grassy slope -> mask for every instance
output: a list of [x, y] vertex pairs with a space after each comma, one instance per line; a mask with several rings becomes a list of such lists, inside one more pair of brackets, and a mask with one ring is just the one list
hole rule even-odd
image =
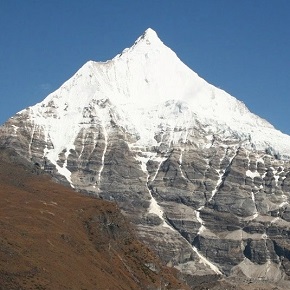
[[70, 189], [52, 182], [49, 176], [32, 174], [33, 168], [29, 167], [12, 151], [0, 150], [0, 289], [145, 289], [157, 289], [158, 286], [168, 284], [167, 289], [188, 289], [177, 280], [174, 270], [164, 267], [152, 252], [136, 239], [131, 228], [126, 221], [115, 204], [85, 196], [76, 193]]

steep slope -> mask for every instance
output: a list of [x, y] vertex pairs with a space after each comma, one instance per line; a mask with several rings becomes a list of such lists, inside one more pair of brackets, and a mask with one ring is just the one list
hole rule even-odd
[[290, 271], [288, 236], [290, 221], [289, 199], [290, 195], [290, 137], [276, 130], [266, 121], [253, 114], [239, 101], [225, 92], [207, 83], [180, 61], [174, 52], [164, 45], [153, 30], [149, 29], [131, 46], [113, 59], [103, 63], [89, 61], [74, 76], [41, 102], [20, 112], [10, 119], [1, 127], [0, 144], [5, 147], [12, 147], [28, 160], [54, 175], [60, 181], [80, 191], [117, 202], [124, 212], [136, 226], [139, 235], [166, 263], [179, 269], [186, 275], [238, 276], [243, 275], [245, 279], [270, 280], [276, 282], [287, 279]]
[[0, 152], [0, 222], [0, 289], [157, 289], [165, 286], [169, 289], [189, 289], [178, 281], [173, 271], [168, 269], [143, 245], [136, 239], [131, 229], [115, 204], [77, 194], [71, 190], [55, 183], [50, 180], [49, 176], [39, 175], [39, 168], [30, 166], [12, 151], [2, 150]]

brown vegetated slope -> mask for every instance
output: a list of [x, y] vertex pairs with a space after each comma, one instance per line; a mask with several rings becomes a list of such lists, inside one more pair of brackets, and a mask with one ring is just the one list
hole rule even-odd
[[51, 181], [51, 177], [36, 173], [37, 169], [28, 165], [12, 151], [7, 150], [0, 150], [0, 289], [115, 289], [157, 289], [161, 286], [165, 289], [189, 289], [176, 278], [175, 270], [164, 267], [152, 252], [136, 239], [131, 228], [126, 221], [115, 204], [76, 193], [72, 190]]

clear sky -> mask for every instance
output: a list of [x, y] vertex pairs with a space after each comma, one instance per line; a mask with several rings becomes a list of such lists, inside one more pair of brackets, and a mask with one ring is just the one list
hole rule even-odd
[[149, 27], [155, 30], [163, 42], [177, 53], [180, 59], [207, 81], [223, 89], [245, 103], [252, 112], [266, 119], [282, 132], [290, 135], [290, 0], [83, 0], [0, 0], [0, 124], [24, 108], [38, 102], [68, 79], [88, 60], [104, 61], [112, 58], [126, 47], [130, 47], [139, 36]]

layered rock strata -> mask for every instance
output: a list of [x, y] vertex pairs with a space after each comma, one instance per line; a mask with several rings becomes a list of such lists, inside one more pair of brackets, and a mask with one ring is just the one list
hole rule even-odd
[[274, 129], [270, 124], [249, 112], [242, 103], [201, 79], [180, 61], [173, 52], [163, 45], [154, 32], [149, 30], [130, 48], [112, 60], [105, 63], [88, 63], [59, 89], [50, 95], [41, 103], [20, 112], [6, 122], [0, 129], [0, 145], [13, 148], [28, 160], [51, 174], [61, 182], [79, 191], [118, 203], [122, 210], [136, 226], [140, 237], [158, 253], [164, 262], [179, 269], [185, 274], [196, 275], [243, 275], [248, 278], [276, 281], [287, 280], [290, 270], [290, 247], [288, 242], [290, 219], [289, 197], [290, 193], [290, 137]]

